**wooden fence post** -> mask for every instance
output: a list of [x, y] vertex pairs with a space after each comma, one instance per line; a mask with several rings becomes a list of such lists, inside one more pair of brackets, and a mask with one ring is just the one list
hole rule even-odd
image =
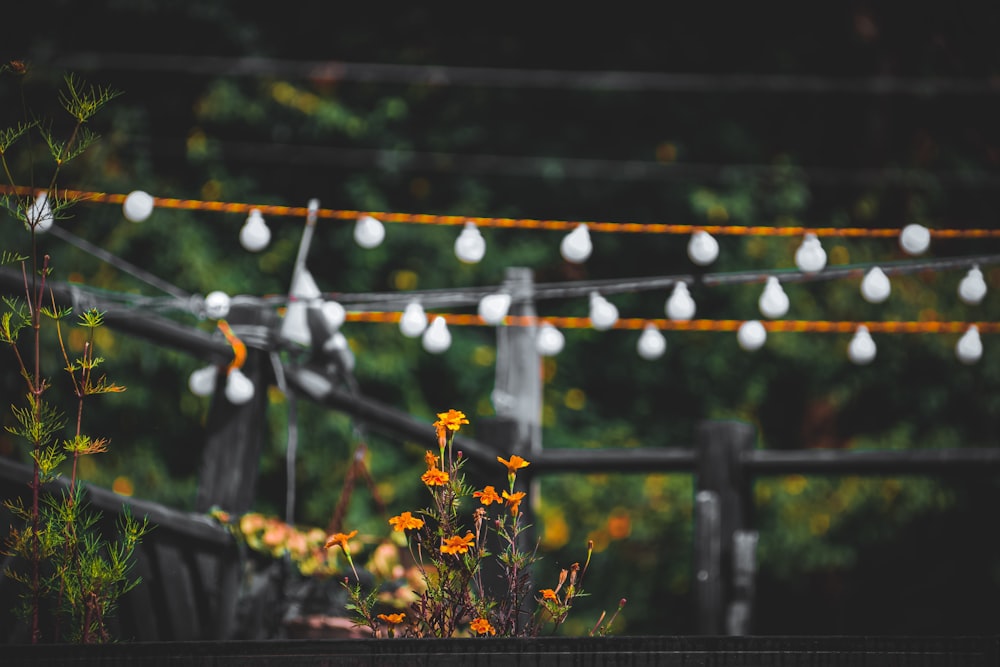
[[[200, 472], [195, 510], [204, 513], [215, 507], [238, 514], [249, 510], [255, 497], [260, 456], [266, 430], [267, 387], [273, 377], [267, 353], [248, 347], [246, 361], [241, 370], [254, 384], [254, 394], [251, 400], [241, 405], [233, 405], [225, 397], [225, 373], [223, 369], [218, 376], [207, 419], [207, 435]], [[235, 325], [255, 316], [234, 307], [230, 312], [229, 322]]]
[[755, 560], [756, 534], [751, 530], [752, 508], [749, 480], [742, 467], [741, 455], [753, 448], [755, 432], [750, 424], [738, 421], [708, 421], [699, 425], [697, 432], [695, 520], [695, 586], [698, 607], [699, 631], [703, 634], [747, 634], [750, 628]]

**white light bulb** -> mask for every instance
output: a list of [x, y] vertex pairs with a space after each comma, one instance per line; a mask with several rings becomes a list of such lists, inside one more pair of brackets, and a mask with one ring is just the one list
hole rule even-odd
[[593, 328], [597, 330], [606, 330], [611, 328], [617, 322], [619, 315], [617, 307], [597, 292], [590, 293], [590, 300], [589, 317]]
[[978, 266], [974, 265], [967, 273], [960, 282], [958, 288], [958, 295], [963, 302], [969, 305], [978, 305], [986, 295], [987, 289], [983, 274]]
[[288, 304], [281, 327], [281, 336], [285, 339], [304, 345], [310, 345], [311, 338], [306, 311], [310, 303], [321, 297], [321, 292], [310, 272], [303, 265], [294, 275]]
[[511, 295], [504, 293], [495, 293], [483, 297], [478, 304], [478, 313], [485, 323], [492, 325], [497, 325], [501, 324], [508, 313], [512, 300]]
[[820, 271], [825, 267], [827, 259], [827, 255], [818, 238], [814, 233], [806, 233], [801, 244], [797, 249], [795, 255], [795, 262], [797, 267], [804, 273], [815, 273]]
[[749, 320], [742, 323], [737, 332], [737, 340], [740, 347], [747, 351], [754, 351], [759, 349], [765, 344], [767, 337], [767, 331], [763, 324], [758, 320]]
[[569, 233], [561, 240], [560, 251], [563, 258], [567, 261], [573, 263], [581, 263], [588, 259], [593, 249], [587, 225], [584, 223], [580, 223]]
[[777, 278], [773, 276], [768, 276], [765, 286], [758, 301], [759, 311], [766, 317], [772, 319], [781, 317], [785, 315], [789, 308], [789, 300], [780, 283]]
[[404, 336], [411, 338], [419, 337], [427, 327], [427, 318], [424, 309], [420, 303], [415, 301], [409, 303], [404, 310], [399, 322], [400, 329]]
[[149, 218], [154, 208], [154, 200], [152, 196], [145, 192], [136, 190], [127, 195], [123, 203], [123, 213], [125, 218], [132, 222], [143, 222]]
[[966, 331], [957, 342], [955, 349], [955, 354], [960, 361], [965, 364], [972, 364], [978, 361], [982, 357], [983, 349], [982, 343], [977, 325], [970, 325]]
[[451, 346], [452, 338], [444, 318], [440, 316], [436, 316], [424, 332], [422, 338], [422, 344], [425, 350], [433, 354], [441, 354]]
[[889, 297], [891, 290], [891, 285], [889, 279], [882, 269], [878, 267], [874, 267], [867, 272], [861, 283], [860, 290], [862, 295], [865, 300], [871, 303], [882, 303]]
[[231, 298], [225, 292], [216, 290], [206, 295], [204, 303], [206, 316], [211, 319], [222, 319], [228, 316], [231, 305]]
[[901, 231], [899, 240], [901, 248], [908, 254], [913, 255], [918, 255], [923, 253], [928, 249], [931, 238], [929, 230], [924, 226], [916, 223], [912, 223], [905, 226]]
[[371, 216], [363, 215], [357, 219], [354, 230], [354, 238], [357, 244], [362, 247], [368, 249], [374, 248], [380, 245], [385, 237], [385, 229], [383, 223]]
[[703, 230], [697, 230], [692, 235], [689, 241], [687, 248], [688, 255], [692, 262], [700, 266], [705, 266], [711, 264], [717, 259], [719, 252], [719, 245], [717, 240], [710, 234]]
[[666, 314], [669, 319], [681, 321], [690, 320], [694, 315], [696, 310], [696, 306], [694, 301], [690, 295], [687, 285], [683, 282], [676, 282], [670, 296], [665, 305], [665, 310]]
[[859, 325], [848, 346], [848, 356], [851, 361], [858, 365], [864, 365], [873, 361], [876, 355], [876, 346], [866, 326]]
[[563, 333], [550, 323], [544, 321], [539, 328], [536, 337], [536, 350], [540, 356], [555, 356], [563, 349], [565, 341]]
[[45, 233], [50, 229], [54, 221], [54, 217], [49, 203], [47, 199], [47, 193], [42, 192], [37, 195], [35, 200], [31, 205], [26, 213], [27, 219], [24, 226], [30, 230], [33, 226], [36, 233]]
[[654, 360], [660, 357], [665, 353], [667, 345], [666, 339], [657, 327], [651, 323], [646, 323], [637, 343], [637, 352], [643, 359], [650, 360]]
[[258, 252], [262, 250], [269, 244], [271, 237], [271, 233], [258, 209], [255, 208], [250, 210], [249, 214], [239, 233], [239, 240], [242, 246], [247, 250], [251, 252]]
[[332, 330], [337, 331], [342, 325], [346, 318], [346, 310], [341, 304], [335, 301], [326, 301], [321, 305], [321, 310]]
[[485, 240], [475, 223], [469, 221], [465, 223], [462, 231], [456, 239], [454, 246], [454, 253], [461, 262], [473, 264], [481, 261], [485, 254], [486, 246]]
[[329, 353], [338, 352], [348, 372], [353, 372], [356, 362], [355, 357], [348, 341], [342, 332], [336, 331], [323, 345], [323, 350]]
[[192, 372], [189, 377], [188, 385], [191, 392], [196, 395], [202, 397], [211, 395], [215, 390], [216, 380], [219, 370], [216, 366], [206, 366]]
[[241, 405], [246, 403], [252, 399], [255, 392], [253, 383], [239, 368], [234, 368], [229, 371], [226, 382], [225, 395], [228, 401], [235, 405]]

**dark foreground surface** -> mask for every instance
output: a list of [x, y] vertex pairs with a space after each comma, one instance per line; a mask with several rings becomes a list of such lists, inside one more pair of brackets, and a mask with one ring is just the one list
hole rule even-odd
[[283, 665], [375, 665], [482, 666], [515, 665], [563, 666], [616, 665], [752, 666], [799, 665], [832, 667], [849, 666], [954, 666], [959, 667], [998, 666], [1000, 636], [972, 637], [647, 637], [411, 640], [407, 639], [249, 641], [241, 642], [147, 642], [92, 646], [58, 645], [9, 645], [2, 648], [2, 665]]

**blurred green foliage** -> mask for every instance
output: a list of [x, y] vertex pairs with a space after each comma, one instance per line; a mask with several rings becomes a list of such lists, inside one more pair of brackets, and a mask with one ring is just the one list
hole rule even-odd
[[[34, 60], [27, 92], [45, 91], [80, 52], [105, 54], [108, 64], [83, 74], [126, 91], [96, 129], [104, 138], [71, 177], [73, 187], [116, 193], [145, 190], [157, 196], [297, 206], [317, 197], [324, 208], [574, 220], [825, 226], [900, 227], [909, 222], [949, 228], [994, 226], [998, 96], [773, 93], [752, 85], [753, 75], [951, 77], [981, 80], [997, 74], [998, 52], [976, 17], [902, 16], [854, 5], [788, 11], [803, 29], [788, 32], [764, 10], [736, 10], [724, 22], [696, 12], [650, 30], [642, 16], [618, 14], [568, 35], [554, 17], [498, 17], [473, 26], [425, 9], [353, 11], [329, 23], [228, 1], [197, 10], [186, 2], [165, 8], [107, 3], [87, 19], [66, 3], [53, 3], [65, 16], [23, 52]], [[543, 440], [546, 447], [690, 446], [696, 425], [704, 419], [739, 418], [754, 423], [762, 449], [996, 447], [1000, 433], [1000, 355], [987, 335], [981, 361], [968, 367], [955, 360], [952, 334], [876, 335], [879, 356], [870, 367], [846, 361], [847, 334], [774, 333], [756, 354], [740, 350], [732, 333], [668, 332], [667, 355], [650, 363], [635, 354], [636, 332], [570, 330], [562, 354], [544, 362]], [[775, 632], [991, 630], [999, 619], [1000, 554], [989, 536], [995, 482], [975, 488], [948, 479], [762, 478], [755, 483], [760, 540], [760, 627]], [[588, 577], [593, 617], [628, 597], [619, 631], [650, 634], [694, 632], [691, 511], [694, 482], [688, 475], [553, 475], [541, 478], [537, 520], [544, 554], [540, 582], [585, 553], [587, 538], [600, 546]], [[308, 265], [322, 290], [344, 293], [497, 285], [508, 266], [529, 266], [538, 282], [692, 273], [683, 236], [592, 234], [596, 252], [582, 267], [559, 258], [557, 232], [486, 228], [487, 258], [473, 267], [454, 260], [454, 227], [389, 224], [385, 244], [367, 251], [353, 243], [350, 221], [321, 220]], [[115, 454], [83, 473], [97, 485], [128, 477], [139, 495], [180, 507], [192, 507], [209, 403], [188, 393], [186, 379], [199, 361], [110, 331], [101, 346], [128, 393], [93, 410], [89, 418], [111, 426]], [[303, 221], [271, 217], [272, 243], [260, 254], [247, 253], [236, 242], [242, 215], [161, 208], [145, 224], [128, 223], [115, 206], [83, 204], [65, 228], [193, 293], [280, 294], [287, 291]], [[453, 406], [475, 419], [492, 416], [495, 332], [485, 327], [452, 327], [453, 347], [443, 356], [430, 355], [390, 324], [345, 324], [362, 393], [424, 419]], [[747, 76], [747, 91], [654, 92], [339, 80], [335, 69], [305, 76], [262, 69], [252, 76], [213, 70], [207, 55], [229, 58], [692, 73]], [[894, 277], [891, 299], [880, 307], [861, 300], [856, 279], [787, 285], [793, 319], [995, 320], [1000, 273], [984, 266], [990, 290], [982, 305], [965, 306], [954, 297], [960, 271]], [[348, 417], [300, 401], [297, 521], [326, 525], [358, 437]], [[410, 506], [420, 494], [421, 445], [369, 434], [368, 464], [391, 511]], [[257, 510], [281, 515], [284, 506], [287, 400], [270, 387], [267, 444], [261, 460]], [[790, 269], [798, 238], [720, 236], [721, 254], [712, 271]], [[149, 294], [150, 288], [54, 238], [42, 240], [65, 278], [110, 290]], [[756, 319], [760, 284], [693, 289], [699, 318]], [[824, 240], [831, 266], [905, 259], [892, 239]], [[642, 292], [612, 297], [624, 317], [662, 317], [666, 293]], [[900, 592], [921, 582], [896, 579], [894, 558], [923, 563], [918, 576], [946, 582], [916, 601]], [[373, 534], [387, 527], [359, 488], [348, 513], [349, 525]], [[978, 602], [935, 622], [905, 610], [938, 605], [971, 587]], [[931, 256], [996, 253], [996, 241], [934, 241]], [[542, 314], [586, 316], [585, 299], [539, 303]], [[122, 65], [131, 53], [150, 54], [163, 70]], [[0, 454], [24, 459], [24, 451], [0, 434]], [[950, 541], [944, 516], [973, 529]], [[132, 22], [133, 31], [111, 33], [108, 16]], [[12, 90], [0, 87], [3, 114], [14, 111]], [[869, 589], [880, 594], [879, 615], [858, 613], [870, 607]], [[935, 543], [920, 539], [920, 522], [933, 522]], [[175, 46], [181, 32], [192, 46], [180, 57]], [[943, 575], [962, 553], [977, 556]], [[645, 175], [629, 177], [632, 163], [642, 163]], [[211, 331], [212, 322], [178, 319]], [[802, 604], [833, 612], [802, 613]]]

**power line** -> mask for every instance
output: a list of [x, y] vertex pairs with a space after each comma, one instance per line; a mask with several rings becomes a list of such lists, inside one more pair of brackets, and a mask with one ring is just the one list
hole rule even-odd
[[627, 92], [808, 94], [813, 95], [841, 94], [882, 96], [895, 95], [930, 97], [943, 95], [992, 96], [1000, 93], [1000, 82], [994, 79], [958, 79], [879, 76], [860, 78], [748, 73], [740, 74], [685, 73], [469, 67], [332, 61], [292, 61], [258, 57], [237, 58], [156, 54], [123, 54], [90, 52], [58, 56], [48, 64], [52, 67], [85, 70], [105, 70], [174, 73], [203, 76], [258, 77], [280, 77], [325, 82], [351, 82], [433, 86], [440, 87], [451, 86]]

